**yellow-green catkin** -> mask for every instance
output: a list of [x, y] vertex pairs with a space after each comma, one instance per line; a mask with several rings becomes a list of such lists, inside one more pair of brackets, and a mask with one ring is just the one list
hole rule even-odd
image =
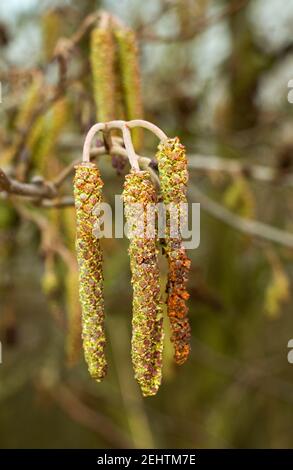
[[[122, 97], [125, 108], [126, 120], [143, 119], [143, 106], [141, 86], [141, 77], [139, 61], [139, 52], [135, 34], [132, 30], [125, 28], [119, 28], [114, 32], [117, 43], [120, 76], [122, 84]], [[137, 128], [132, 130], [132, 137], [135, 148], [138, 149], [142, 146], [143, 140], [142, 128]]]
[[105, 336], [104, 322], [103, 273], [102, 269], [103, 259], [100, 240], [93, 235], [93, 228], [95, 221], [93, 210], [102, 200], [102, 187], [103, 185], [98, 168], [94, 164], [88, 163], [84, 163], [77, 166], [74, 181], [74, 190], [76, 213], [77, 232], [76, 237], [76, 248], [79, 267], [79, 292], [82, 309], [82, 335], [84, 352], [90, 375], [97, 381], [101, 381], [107, 373], [107, 364], [105, 354], [106, 341]]
[[238, 175], [233, 177], [233, 180], [226, 190], [224, 194], [224, 202], [228, 208], [232, 209], [240, 215], [247, 218], [253, 218], [255, 215], [255, 199], [252, 191], [248, 183], [244, 177]]
[[[187, 316], [188, 312], [186, 301], [189, 297], [186, 287], [188, 279], [188, 273], [190, 269], [190, 261], [186, 254], [186, 251], [180, 234], [175, 238], [171, 237], [170, 230], [170, 213], [167, 211], [167, 228], [165, 238], [165, 253], [167, 257], [169, 268], [167, 286], [167, 310], [170, 321], [171, 329], [171, 340], [174, 346], [174, 356], [176, 364], [183, 364], [189, 356], [191, 331], [189, 321]], [[186, 204], [187, 200], [186, 196], [188, 179], [187, 160], [184, 146], [180, 142], [176, 136], [175, 138], [168, 139], [159, 145], [157, 155], [162, 197], [164, 204], [171, 205], [178, 209], [178, 218], [181, 216], [180, 204]]]
[[58, 290], [59, 286], [59, 280], [58, 278], [56, 265], [54, 255], [50, 252], [45, 258], [43, 275], [41, 281], [41, 283], [43, 291], [49, 298], [54, 296]]
[[[148, 237], [146, 232], [135, 233], [137, 222], [138, 210], [141, 210], [143, 225], [146, 225], [147, 209], [156, 203], [156, 192], [147, 171], [132, 172], [125, 179], [123, 195], [126, 219], [131, 232], [129, 250], [132, 277], [133, 295], [132, 342], [132, 360], [136, 379], [140, 386], [143, 396], [150, 396], [156, 394], [161, 383], [162, 373], [162, 356], [164, 335], [163, 330], [163, 319], [160, 286], [160, 277], [158, 263], [158, 253], [155, 234], [153, 230], [153, 237]], [[152, 230], [148, 224], [151, 234]]]
[[97, 121], [102, 122], [110, 121], [116, 119], [116, 103], [115, 68], [115, 45], [111, 29], [106, 27], [97, 27], [91, 32], [90, 56], [90, 60], [93, 79], [93, 85], [94, 97], [96, 105], [96, 113]]

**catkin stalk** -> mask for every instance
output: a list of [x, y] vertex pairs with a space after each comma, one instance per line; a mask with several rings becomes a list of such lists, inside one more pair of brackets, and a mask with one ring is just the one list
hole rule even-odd
[[[188, 357], [190, 350], [190, 338], [191, 334], [188, 316], [188, 308], [185, 301], [190, 297], [186, 289], [190, 265], [190, 261], [187, 256], [180, 234], [175, 238], [170, 237], [170, 213], [167, 213], [167, 226], [165, 242], [165, 253], [167, 257], [169, 267], [167, 287], [167, 309], [171, 327], [171, 340], [174, 346], [174, 357], [177, 364], [183, 364]], [[159, 145], [157, 156], [163, 202], [167, 205], [171, 204], [178, 209], [178, 217], [180, 217], [180, 204], [187, 203], [186, 195], [188, 178], [187, 161], [184, 147], [177, 138], [169, 139]]]
[[[163, 320], [158, 261], [158, 251], [156, 245], [156, 237], [147, 238], [145, 233], [133, 234], [130, 238], [129, 254], [131, 266], [133, 293], [132, 346], [132, 360], [136, 379], [140, 386], [143, 396], [150, 396], [156, 394], [160, 385], [162, 376], [162, 356], [164, 335], [163, 330]], [[131, 172], [126, 178], [124, 186], [123, 197], [125, 205], [125, 215], [129, 228], [136, 227], [138, 204], [142, 210], [144, 222], [146, 221], [146, 215], [147, 205], [156, 203], [156, 193], [147, 170], [138, 172]]]
[[97, 381], [101, 381], [106, 374], [107, 366], [105, 352], [104, 308], [103, 289], [102, 253], [99, 239], [93, 235], [93, 226], [95, 222], [93, 212], [94, 207], [102, 201], [102, 187], [103, 185], [98, 168], [93, 164], [87, 163], [76, 166], [76, 172], [74, 182], [74, 189], [76, 213], [77, 225], [76, 248], [79, 267], [79, 276], [80, 286], [79, 291], [82, 308], [82, 335], [84, 352], [90, 375]]

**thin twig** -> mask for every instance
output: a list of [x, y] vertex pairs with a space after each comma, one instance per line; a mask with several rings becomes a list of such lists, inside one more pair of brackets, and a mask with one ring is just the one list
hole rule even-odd
[[74, 206], [74, 198], [70, 196], [65, 196], [63, 197], [62, 197], [50, 200], [46, 199], [42, 200], [39, 204], [41, 207], [49, 209], [52, 208], [61, 208]]
[[48, 182], [34, 183], [23, 183], [8, 177], [1, 168], [0, 170], [0, 192], [3, 191], [12, 194], [36, 198], [53, 198], [57, 196], [57, 192], [55, 186]]

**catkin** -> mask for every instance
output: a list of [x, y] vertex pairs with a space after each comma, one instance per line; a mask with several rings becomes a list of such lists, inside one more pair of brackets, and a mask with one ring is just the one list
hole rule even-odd
[[[177, 238], [170, 237], [170, 214], [168, 211], [167, 216], [167, 228], [165, 238], [165, 253], [167, 257], [169, 268], [167, 286], [167, 309], [171, 327], [171, 340], [174, 346], [174, 357], [177, 364], [183, 364], [188, 357], [190, 350], [190, 338], [191, 334], [189, 322], [187, 315], [189, 310], [185, 302], [189, 297], [186, 287], [190, 265], [190, 261], [187, 256], [182, 240], [179, 234]], [[177, 137], [165, 141], [159, 145], [157, 156], [163, 202], [167, 205], [170, 204], [178, 208], [178, 217], [180, 217], [180, 204], [187, 202], [186, 196], [188, 176], [187, 161], [184, 147]]]
[[97, 121], [102, 122], [110, 121], [116, 118], [116, 107], [115, 64], [115, 46], [111, 29], [103, 28], [102, 27], [93, 29], [91, 36], [91, 45], [90, 60], [93, 78], [93, 85], [94, 97], [96, 105], [96, 113]]
[[[141, 78], [139, 60], [138, 48], [135, 34], [132, 30], [125, 28], [118, 28], [114, 32], [117, 43], [117, 48], [122, 90], [122, 94], [125, 108], [126, 118], [129, 120], [143, 118], [143, 107], [141, 87]], [[137, 128], [132, 130], [132, 135], [134, 146], [139, 149], [142, 145], [142, 128]]]
[[[150, 396], [156, 394], [160, 385], [162, 376], [162, 356], [164, 335], [163, 330], [163, 320], [158, 261], [158, 253], [155, 236], [147, 238], [144, 233], [130, 236], [129, 252], [132, 276], [133, 296], [132, 343], [132, 360], [136, 379], [141, 387], [143, 396]], [[156, 204], [156, 193], [147, 170], [139, 172], [131, 172], [126, 178], [124, 186], [123, 197], [125, 205], [125, 213], [128, 226], [132, 228], [137, 225], [137, 203], [142, 208], [143, 220], [145, 224], [147, 204]]]
[[39, 117], [36, 121], [32, 129], [28, 139], [28, 147], [32, 154], [32, 158], [36, 168], [42, 174], [46, 172], [47, 161], [46, 158], [54, 149], [60, 134], [66, 124], [68, 115], [68, 103], [65, 97], [57, 100], [46, 114]]
[[80, 286], [79, 291], [82, 308], [82, 335], [84, 352], [89, 371], [91, 376], [98, 381], [102, 380], [106, 374], [107, 368], [105, 353], [105, 347], [106, 343], [104, 325], [104, 312], [102, 258], [102, 253], [100, 244], [100, 240], [93, 235], [94, 218], [93, 210], [97, 204], [101, 202], [102, 198], [102, 187], [103, 185], [98, 168], [93, 164], [87, 163], [76, 166], [76, 172], [74, 182], [74, 190], [77, 225], [76, 248], [79, 267], [79, 276]]

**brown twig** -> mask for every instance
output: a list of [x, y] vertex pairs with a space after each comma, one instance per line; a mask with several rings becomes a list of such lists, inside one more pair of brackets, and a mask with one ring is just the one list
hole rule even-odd
[[225, 173], [233, 176], [236, 175], [240, 175], [248, 179], [252, 179], [266, 183], [280, 183], [293, 188], [293, 174], [291, 173], [280, 174], [280, 172], [277, 168], [273, 168], [269, 166], [259, 165], [250, 165], [245, 162], [233, 159], [229, 159], [211, 155], [206, 155], [194, 154], [188, 156], [188, 164], [190, 169], [207, 172], [216, 172]]
[[213, 217], [220, 220], [235, 229], [245, 234], [253, 236], [255, 238], [265, 240], [271, 242], [293, 249], [293, 234], [258, 221], [241, 217], [227, 209], [207, 196], [199, 189], [193, 185], [189, 190], [190, 195], [192, 196], [193, 200], [201, 204], [201, 207]]
[[181, 42], [188, 41], [193, 39], [199, 34], [205, 30], [209, 27], [221, 21], [227, 17], [235, 14], [239, 11], [246, 6], [249, 0], [240, 0], [238, 3], [234, 3], [229, 5], [221, 11], [221, 12], [208, 17], [205, 15], [200, 16], [197, 21], [192, 30], [181, 33], [175, 36], [164, 36], [151, 31], [149, 31], [144, 28], [140, 31], [140, 38], [147, 41], [153, 41], [160, 42], [168, 44], [168, 43]]

